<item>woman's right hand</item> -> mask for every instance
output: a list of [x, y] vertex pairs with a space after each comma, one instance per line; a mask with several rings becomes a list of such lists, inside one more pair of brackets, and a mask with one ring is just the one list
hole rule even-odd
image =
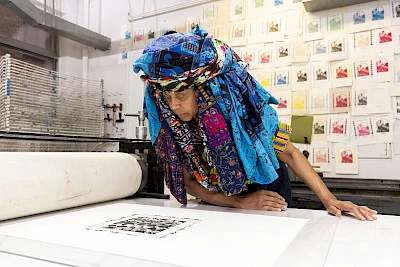
[[286, 202], [284, 198], [277, 193], [272, 191], [264, 190], [258, 190], [258, 191], [244, 195], [236, 195], [237, 199], [237, 208], [255, 210], [277, 211], [281, 211], [286, 209], [288, 204]]

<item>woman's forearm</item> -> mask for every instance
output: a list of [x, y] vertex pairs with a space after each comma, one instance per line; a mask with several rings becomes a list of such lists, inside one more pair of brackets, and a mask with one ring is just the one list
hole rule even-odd
[[222, 192], [214, 192], [210, 191], [201, 185], [199, 182], [192, 178], [184, 167], [184, 180], [187, 193], [197, 198], [214, 205], [230, 207], [240, 208], [240, 204], [239, 197], [236, 195], [231, 196], [227, 196]]
[[286, 149], [278, 155], [279, 159], [286, 163], [298, 176], [302, 180], [304, 181], [311, 190], [315, 192], [315, 193], [324, 204], [330, 199], [335, 199], [335, 197], [329, 190], [315, 171], [304, 155], [290, 142], [288, 142]]

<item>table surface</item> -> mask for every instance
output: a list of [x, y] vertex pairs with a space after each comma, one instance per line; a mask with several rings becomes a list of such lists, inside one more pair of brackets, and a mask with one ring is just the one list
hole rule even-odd
[[[71, 210], [82, 210], [91, 209], [112, 203], [126, 203], [164, 207], [176, 207], [199, 210], [247, 214], [253, 214], [266, 216], [307, 219], [307, 222], [283, 253], [278, 257], [272, 266], [364, 266], [399, 266], [398, 250], [400, 252], [400, 216], [378, 215], [378, 220], [373, 222], [359, 221], [348, 215], [344, 215], [339, 218], [320, 210], [290, 209], [280, 212], [255, 211], [218, 207], [202, 203], [192, 202], [185, 206], [180, 206], [175, 200], [167, 200], [144, 198], [134, 198], [102, 203], [76, 208]], [[41, 266], [45, 267], [76, 266], [139, 266], [143, 267], [174, 266], [170, 264], [129, 257], [96, 251], [59, 245], [7, 235], [0, 235], [0, 266], [28, 266], [32, 267]], [[66, 212], [71, 212], [70, 208], [66, 211], [60, 211], [0, 222], [0, 227], [11, 225]], [[264, 266], [261, 262], [258, 266]]]

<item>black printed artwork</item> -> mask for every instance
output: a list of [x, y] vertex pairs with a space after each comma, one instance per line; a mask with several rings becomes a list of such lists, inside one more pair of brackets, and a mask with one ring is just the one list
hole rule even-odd
[[105, 231], [116, 233], [121, 233], [131, 235], [145, 236], [152, 237], [162, 237], [176, 232], [182, 230], [191, 225], [200, 221], [196, 219], [181, 218], [165, 216], [156, 216], [142, 215], [136, 214], [136, 215], [125, 217], [115, 220], [110, 221], [97, 225], [91, 226], [87, 228], [88, 230]]

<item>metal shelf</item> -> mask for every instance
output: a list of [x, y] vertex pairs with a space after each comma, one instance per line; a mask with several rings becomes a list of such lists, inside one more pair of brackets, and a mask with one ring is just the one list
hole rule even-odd
[[342, 7], [360, 4], [374, 1], [376, 0], [306, 0], [302, 2], [307, 12], [315, 12], [327, 10]]

